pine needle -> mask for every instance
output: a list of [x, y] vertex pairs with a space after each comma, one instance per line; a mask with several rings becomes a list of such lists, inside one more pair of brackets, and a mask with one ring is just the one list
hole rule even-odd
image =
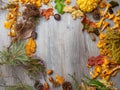
[[28, 59], [28, 58], [25, 52], [24, 47], [25, 46], [24, 42], [20, 42], [18, 41], [14, 43], [13, 43], [11, 47], [8, 49], [10, 50], [6, 49], [2, 50], [4, 51], [0, 51], [0, 64], [4, 64], [17, 65], [24, 64]]

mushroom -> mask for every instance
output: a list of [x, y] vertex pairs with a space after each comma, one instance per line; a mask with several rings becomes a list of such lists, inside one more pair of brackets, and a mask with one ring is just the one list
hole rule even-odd
[[115, 16], [113, 19], [112, 19], [115, 24], [118, 24], [120, 20], [120, 17]]
[[111, 4], [107, 4], [106, 8], [103, 14], [103, 16], [106, 15], [106, 14], [108, 10], [111, 6]]
[[94, 72], [92, 73], [91, 71], [90, 74], [92, 77], [92, 79], [94, 79], [99, 76], [99, 75], [102, 71], [102, 67], [98, 65], [99, 66], [95, 66], [94, 68]]
[[67, 0], [65, 1], [68, 6], [71, 2], [71, 0]]
[[116, 16], [113, 14], [108, 13], [108, 19], [112, 19]]
[[109, 27], [109, 23], [104, 21], [103, 23], [103, 27], [102, 27], [101, 31], [105, 31], [104, 30], [108, 25]]
[[10, 30], [12, 31], [8, 32], [8, 36], [15, 37], [16, 35], [16, 34], [15, 30]]
[[101, 40], [105, 38], [105, 34], [101, 33], [100, 32], [99, 39]]
[[116, 16], [120, 16], [120, 10], [118, 10]]
[[79, 10], [76, 10], [72, 12], [72, 17], [73, 19], [80, 18], [84, 16], [83, 12]]
[[103, 10], [99, 10], [100, 15], [103, 16]]
[[110, 76], [116, 71], [120, 69], [120, 66], [117, 66], [112, 69], [107, 71], [104, 77], [106, 79], [104, 80], [109, 80]]
[[100, 8], [104, 8], [106, 5], [106, 1], [104, 0], [100, 2], [99, 6]]
[[106, 17], [102, 17], [100, 21], [97, 23], [96, 24], [97, 28], [100, 28], [103, 23], [103, 22], [105, 18]]
[[72, 13], [72, 12], [77, 10], [77, 7], [73, 6], [65, 6], [63, 10], [64, 12], [68, 13]]
[[116, 24], [115, 25], [110, 28], [112, 29], [116, 29], [120, 27], [119, 24], [120, 23]]
[[51, 3], [48, 3], [47, 6], [51, 8], [53, 8], [53, 7]]

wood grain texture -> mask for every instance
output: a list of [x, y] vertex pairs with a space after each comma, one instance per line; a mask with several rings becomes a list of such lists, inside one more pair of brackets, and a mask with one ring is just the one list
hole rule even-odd
[[[95, 56], [99, 55], [99, 51], [96, 45], [97, 42], [92, 42], [89, 36], [86, 32], [82, 32], [82, 26], [80, 21], [82, 21], [80, 19], [74, 20], [73, 21], [70, 14], [64, 14], [63, 16], [62, 14], [62, 19], [61, 21], [57, 21], [52, 17], [47, 21], [43, 18], [41, 18], [36, 30], [38, 33], [38, 39], [36, 40], [37, 44], [37, 50], [36, 54], [38, 55], [45, 60], [47, 67], [47, 68], [52, 69], [54, 70], [55, 74], [63, 75], [64, 76], [66, 80], [70, 80], [71, 82], [71, 78], [67, 75], [69, 74], [73, 74], [75, 73], [78, 79], [82, 78], [82, 74], [84, 73], [88, 75], [89, 75], [89, 70], [86, 66], [87, 59], [91, 56]], [[0, 12], [0, 50], [4, 49], [3, 48], [3, 46], [8, 46], [9, 44], [10, 39], [9, 38], [7, 35], [8, 30], [5, 29], [4, 26], [5, 17], [7, 12]], [[27, 84], [33, 85], [33, 83], [28, 76], [24, 73], [22, 69], [18, 67], [15, 70], [19, 77], [21, 78], [22, 82], [29, 83]], [[0, 69], [5, 75], [13, 75], [13, 73], [14, 69], [8, 66], [2, 66]], [[17, 82], [15, 78], [11, 77], [6, 79], [0, 78], [0, 84], [5, 83], [8, 85], [15, 84], [13, 83]], [[118, 90], [120, 90], [120, 72], [114, 79], [113, 77], [113, 81], [117, 84]], [[61, 87], [60, 88], [52, 89], [50, 90], [62, 90]], [[4, 90], [4, 88], [0, 87], [0, 90]]]

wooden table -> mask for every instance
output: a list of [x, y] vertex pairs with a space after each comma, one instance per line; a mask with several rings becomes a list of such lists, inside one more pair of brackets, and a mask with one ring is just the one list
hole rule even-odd
[[[94, 42], [92, 41], [89, 36], [86, 32], [82, 32], [82, 28], [81, 19], [73, 20], [70, 14], [64, 14], [63, 16], [62, 14], [62, 19], [61, 21], [57, 21], [52, 17], [47, 21], [43, 18], [41, 18], [39, 23], [37, 27], [38, 37], [37, 41], [36, 39], [37, 45], [37, 55], [38, 55], [45, 60], [48, 69], [53, 69], [54, 71], [54, 75], [57, 74], [64, 76], [66, 80], [68, 80], [72, 81], [68, 74], [73, 74], [74, 72], [79, 80], [83, 77], [82, 74], [84, 73], [87, 75], [89, 75], [89, 70], [86, 66], [87, 60], [90, 56], [95, 56], [99, 55], [99, 50], [96, 45], [98, 41]], [[4, 24], [5, 18], [7, 12], [5, 11], [1, 11], [3, 12], [0, 12], [0, 50], [4, 49], [3, 48], [3, 46], [5, 46], [9, 45], [9, 41], [10, 41], [9, 37], [7, 35], [8, 30], [4, 28]], [[23, 82], [33, 85], [33, 81], [19, 68], [16, 68], [15, 72], [16, 72]], [[0, 69], [6, 75], [13, 75], [13, 71], [14, 71], [11, 67], [7, 66], [2, 66]], [[12, 77], [13, 78], [10, 77], [6, 79], [0, 78], [0, 83], [12, 84], [16, 82], [16, 79]], [[113, 81], [117, 84], [118, 90], [120, 90], [120, 72], [114, 79], [113, 77]], [[61, 90], [61, 88], [57, 89], [50, 89], [53, 90]], [[0, 90], [4, 90], [4, 88], [0, 87]]]

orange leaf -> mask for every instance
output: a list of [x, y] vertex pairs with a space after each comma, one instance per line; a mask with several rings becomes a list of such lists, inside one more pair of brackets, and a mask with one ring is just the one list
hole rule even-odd
[[54, 9], [51, 8], [47, 9], [42, 9], [41, 16], [44, 16], [47, 21], [50, 17], [51, 16], [53, 16], [54, 15], [53, 10]]

